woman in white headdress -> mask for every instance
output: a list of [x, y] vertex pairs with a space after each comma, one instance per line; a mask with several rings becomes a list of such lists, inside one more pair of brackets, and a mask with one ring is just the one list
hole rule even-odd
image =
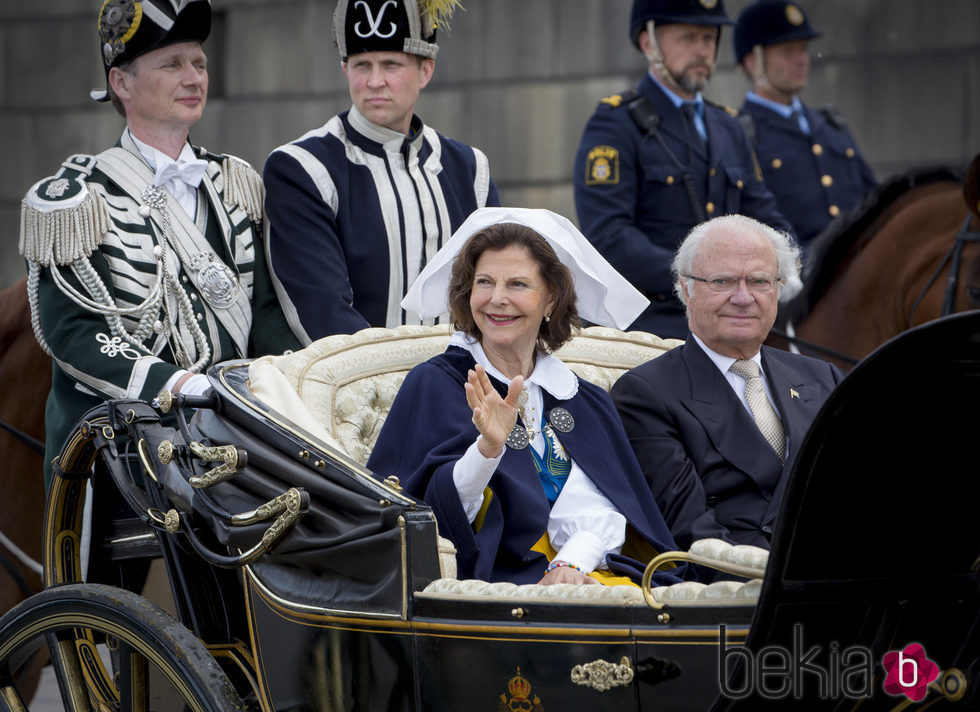
[[[674, 548], [673, 540], [642, 475], [611, 399], [603, 389], [579, 378], [552, 353], [573, 335], [581, 317], [591, 322], [625, 328], [648, 302], [620, 276], [567, 219], [543, 209], [489, 208], [474, 211], [420, 275], [401, 304], [425, 320], [448, 312], [457, 330], [446, 351], [411, 370], [399, 391], [367, 466], [380, 477], [397, 475], [407, 491], [433, 507], [440, 529], [457, 547], [458, 577], [522, 583], [621, 583], [639, 579], [650, 555]], [[672, 573], [657, 574], [666, 583], [678, 580]]]

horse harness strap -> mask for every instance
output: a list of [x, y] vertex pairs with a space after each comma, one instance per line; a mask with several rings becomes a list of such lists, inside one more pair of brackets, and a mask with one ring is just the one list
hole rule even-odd
[[949, 276], [947, 282], [940, 316], [946, 316], [953, 313], [956, 307], [956, 292], [958, 285], [958, 277], [961, 264], [963, 247], [968, 243], [980, 242], [980, 232], [969, 230], [973, 215], [968, 213], [962, 226], [955, 236], [953, 244], [947, 252], [917, 297], [910, 310], [908, 322], [911, 327], [915, 312], [925, 295], [936, 281], [947, 263], [951, 263]]
[[693, 211], [696, 223], [704, 222], [707, 218], [691, 174], [689, 168], [684, 166], [667, 145], [658, 129], [661, 118], [651, 103], [643, 96], [638, 96], [629, 102], [628, 107], [631, 117], [644, 134], [655, 138], [666, 154], [675, 165], [680, 173], [682, 183]]

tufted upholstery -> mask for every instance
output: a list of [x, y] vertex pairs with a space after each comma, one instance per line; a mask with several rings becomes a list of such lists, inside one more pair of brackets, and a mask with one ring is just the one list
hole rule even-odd
[[[249, 368], [249, 387], [265, 403], [324, 442], [362, 464], [366, 463], [404, 376], [417, 364], [445, 350], [452, 330], [445, 326], [404, 326], [393, 329], [369, 328], [352, 335], [338, 335], [322, 338], [299, 352], [256, 359]], [[665, 340], [645, 332], [625, 332], [603, 327], [587, 327], [555, 354], [580, 376], [608, 390], [623, 372], [683, 343], [677, 340]], [[611, 605], [646, 605], [638, 588], [622, 586], [547, 586], [455, 580], [455, 553], [450, 542], [444, 541], [441, 557], [444, 577], [415, 595], [432, 598], [495, 600], [527, 600], [533, 598], [573, 603], [599, 603]], [[707, 585], [691, 582], [653, 589], [656, 600], [674, 606], [755, 605], [761, 584], [756, 580], [745, 583], [725, 581]], [[734, 546], [719, 540], [702, 540], [691, 545], [690, 559], [710, 566], [714, 561], [749, 576], [762, 576], [769, 553], [756, 547]]]
[[[402, 380], [412, 367], [445, 350], [452, 331], [448, 325], [438, 326], [405, 326], [392, 329], [369, 328], [352, 335], [328, 336], [297, 352], [280, 356], [265, 356], [252, 363], [249, 373], [251, 389], [271, 407], [300, 425], [315, 423], [308, 430], [361, 464], [366, 463]], [[580, 376], [608, 390], [623, 372], [661, 354], [682, 342], [675, 340], [665, 340], [644, 332], [625, 332], [603, 327], [588, 327], [555, 353]]]
[[[742, 569], [745, 575], [757, 577], [747, 581], [719, 581], [708, 585], [691, 581], [652, 588], [653, 598], [660, 603], [674, 607], [754, 606], [758, 601], [763, 576], [770, 552], [759, 548], [743, 545], [735, 546], [718, 539], [705, 539], [692, 543], [689, 555], [703, 565]], [[642, 592], [638, 587], [624, 586], [586, 586], [563, 584], [546, 586], [538, 584], [519, 585], [505, 582], [492, 583], [478, 580], [455, 580], [444, 578], [432, 582], [416, 596], [423, 598], [463, 600], [489, 600], [513, 602], [537, 599], [564, 604], [585, 603], [615, 606], [646, 606]]]

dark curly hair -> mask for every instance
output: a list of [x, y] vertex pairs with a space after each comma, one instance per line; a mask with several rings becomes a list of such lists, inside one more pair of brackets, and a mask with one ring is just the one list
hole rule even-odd
[[470, 306], [470, 300], [477, 262], [485, 251], [498, 251], [513, 246], [526, 248], [537, 264], [540, 272], [555, 302], [549, 321], [540, 324], [536, 346], [543, 351], [550, 352], [562, 347], [580, 326], [573, 278], [568, 268], [562, 263], [546, 240], [529, 227], [515, 223], [500, 223], [488, 227], [474, 234], [461, 249], [453, 263], [448, 299], [453, 326], [480, 341], [482, 335], [474, 320]]

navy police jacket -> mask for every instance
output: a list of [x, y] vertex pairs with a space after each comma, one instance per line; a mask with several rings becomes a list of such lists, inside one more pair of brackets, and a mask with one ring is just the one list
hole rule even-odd
[[[586, 125], [575, 161], [574, 189], [577, 214], [581, 230], [611, 264], [652, 302], [631, 326], [663, 336], [683, 338], [688, 333], [684, 308], [674, 296], [670, 267], [676, 249], [689, 230], [699, 221], [682, 176], [689, 171], [697, 199], [705, 218], [732, 213], [745, 214], [784, 231], [792, 228], [779, 211], [775, 199], [763, 183], [745, 133], [736, 118], [724, 109], [706, 102], [704, 118], [708, 137], [707, 151], [691, 144], [688, 120], [648, 74], [634, 91], [604, 99]], [[642, 128], [631, 114], [630, 103], [641, 95], [656, 114], [656, 135]]]
[[833, 109], [815, 110], [804, 105], [804, 111], [811, 130], [809, 137], [803, 133], [795, 118], [785, 118], [769, 108], [747, 100], [741, 110], [751, 120], [747, 127], [767, 186], [776, 197], [780, 210], [792, 224], [801, 244], [805, 246], [836, 216], [853, 208], [877, 185], [874, 175], [862, 156], [854, 139], [839, 114]]

